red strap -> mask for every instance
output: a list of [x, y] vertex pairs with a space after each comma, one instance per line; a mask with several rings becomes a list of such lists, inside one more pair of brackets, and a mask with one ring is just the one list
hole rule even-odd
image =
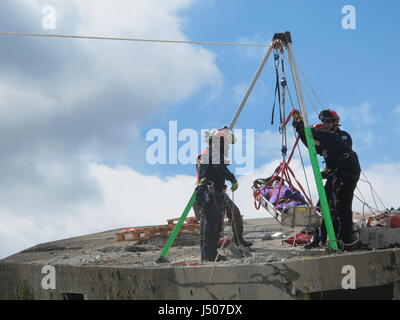
[[299, 135], [296, 139], [294, 146], [288, 159], [287, 163], [289, 164], [291, 161], [294, 154], [294, 152], [299, 142], [300, 138]]
[[287, 127], [286, 126], [290, 120], [290, 119], [292, 116], [294, 110], [292, 110], [289, 115], [285, 122], [281, 125], [281, 128]]
[[[261, 192], [258, 190], [253, 192], [254, 201], [254, 205], [256, 210], [259, 210], [261, 206], [261, 200], [259, 199]], [[257, 203], [258, 201], [258, 205]]]
[[295, 180], [297, 184], [300, 188], [303, 194], [304, 195], [311, 206], [315, 206], [314, 205], [312, 201], [307, 195], [303, 187], [299, 181], [297, 179], [294, 173], [291, 169], [291, 168], [288, 167], [288, 169]]

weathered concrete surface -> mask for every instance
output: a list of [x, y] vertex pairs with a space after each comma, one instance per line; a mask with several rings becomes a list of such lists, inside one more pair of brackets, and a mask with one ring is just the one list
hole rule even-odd
[[[119, 229], [105, 232], [67, 239], [37, 245], [0, 261], [10, 263], [46, 264], [57, 265], [90, 266], [134, 267], [141, 268], [145, 266], [152, 267], [162, 267], [155, 262], [168, 238], [159, 238], [143, 241], [116, 242], [115, 234]], [[246, 238], [251, 239], [254, 243], [253, 257], [246, 259], [234, 259], [233, 257], [223, 264], [229, 265], [241, 263], [264, 263], [295, 259], [306, 256], [318, 256], [325, 255], [324, 249], [305, 252], [301, 247], [293, 247], [289, 245], [282, 245], [282, 239], [267, 241], [262, 240], [266, 233], [279, 231], [289, 235], [293, 235], [293, 230], [286, 230], [272, 219], [245, 220], [244, 229]], [[199, 235], [179, 235], [174, 245], [168, 253], [168, 258], [172, 263], [183, 260], [192, 261], [200, 260]], [[226, 226], [225, 230], [227, 237], [230, 232], [230, 228]], [[230, 254], [227, 249], [225, 254]]]
[[372, 228], [364, 228], [360, 229], [360, 240], [363, 247], [370, 249], [374, 249], [399, 248], [400, 246], [400, 228], [376, 227]]
[[[360, 297], [379, 299], [383, 298], [400, 299], [399, 285], [400, 281], [400, 249], [390, 249], [379, 251], [311, 258], [281, 263], [242, 265], [210, 265], [190, 267], [130, 268], [56, 265], [56, 289], [44, 290], [41, 285], [44, 274], [41, 273], [43, 265], [35, 264], [0, 263], [0, 299], [62, 299], [64, 293], [82, 293], [89, 299], [284, 299], [322, 299], [331, 292], [336, 291], [335, 298], [345, 297], [358, 298], [357, 290], [372, 288], [368, 294]], [[346, 264], [353, 266], [356, 271], [356, 290], [342, 290], [343, 268]], [[386, 286], [384, 295], [374, 292], [374, 288]]]
[[[323, 249], [308, 251], [301, 248], [281, 244], [281, 240], [261, 241], [266, 232], [283, 230], [269, 219], [246, 221], [245, 228], [246, 235], [251, 235], [255, 248], [250, 258], [234, 259], [218, 264], [204, 263], [191, 267], [176, 267], [171, 264], [155, 264], [165, 239], [139, 244], [131, 242], [117, 243], [114, 236], [116, 230], [43, 244], [34, 247], [0, 261], [0, 299], [63, 299], [65, 294], [80, 294], [88, 299], [262, 299], [323, 299], [352, 298], [400, 299], [400, 249], [393, 249], [326, 255]], [[178, 241], [180, 245], [172, 248], [168, 256], [171, 262], [180, 261], [184, 256], [188, 262], [198, 259], [199, 249], [196, 238], [183, 238]], [[42, 272], [43, 265], [54, 265], [56, 273], [56, 289], [42, 289], [42, 281], [45, 276]], [[347, 275], [342, 273], [343, 267], [349, 265], [355, 268], [356, 290], [342, 290], [342, 280]]]

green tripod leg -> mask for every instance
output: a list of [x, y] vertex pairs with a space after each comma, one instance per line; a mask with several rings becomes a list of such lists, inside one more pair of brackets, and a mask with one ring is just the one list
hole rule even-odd
[[311, 162], [314, 175], [319, 196], [325, 224], [328, 236], [329, 243], [329, 247], [333, 250], [338, 250], [336, 238], [334, 230], [328, 202], [323, 184], [315, 146], [311, 128], [309, 125], [305, 129], [305, 134], [307, 141], [308, 148]]
[[172, 232], [159, 257], [157, 261], [159, 263], [167, 262], [167, 261], [166, 257], [170, 248], [173, 244], [186, 218], [196, 199], [196, 195], [194, 191], [182, 214], [180, 218]]

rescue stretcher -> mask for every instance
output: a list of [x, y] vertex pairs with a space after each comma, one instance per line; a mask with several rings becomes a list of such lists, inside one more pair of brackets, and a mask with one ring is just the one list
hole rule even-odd
[[[322, 215], [318, 212], [318, 208], [311, 206], [294, 206], [286, 207], [282, 212], [276, 209], [274, 205], [270, 202], [259, 192], [259, 188], [253, 184], [252, 188], [255, 193], [256, 191], [255, 204], [257, 209], [261, 206], [274, 218], [283, 226], [292, 228], [297, 227], [307, 227], [318, 228], [321, 226], [323, 219]], [[257, 208], [256, 202], [260, 205]]]

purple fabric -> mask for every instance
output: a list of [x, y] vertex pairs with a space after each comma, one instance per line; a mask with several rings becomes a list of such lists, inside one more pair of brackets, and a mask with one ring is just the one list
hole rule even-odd
[[[265, 186], [261, 186], [260, 191], [263, 196], [280, 211], [284, 210], [287, 207], [307, 205], [307, 203], [305, 199], [299, 192], [291, 190], [288, 186], [282, 184], [281, 190], [278, 196], [279, 185], [267, 186], [263, 185]], [[285, 202], [281, 202], [276, 206], [278, 199], [285, 199]]]

